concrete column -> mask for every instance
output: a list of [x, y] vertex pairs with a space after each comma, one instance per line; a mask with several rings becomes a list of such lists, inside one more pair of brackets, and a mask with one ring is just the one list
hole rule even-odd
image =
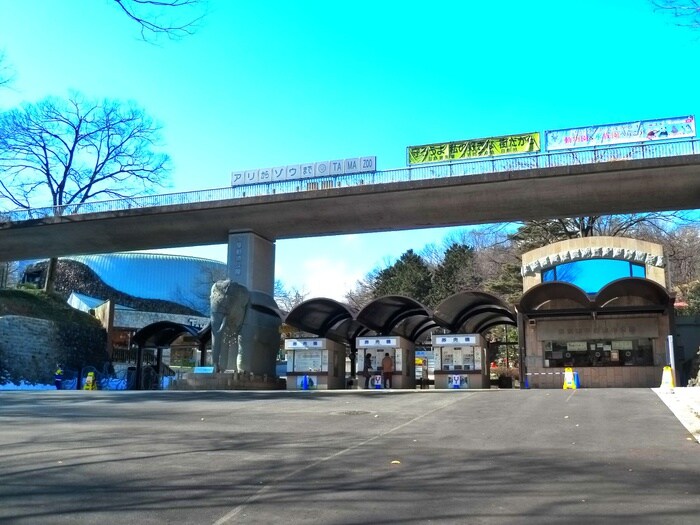
[[248, 290], [260, 291], [274, 296], [274, 280], [275, 246], [274, 242], [260, 236], [253, 232], [249, 231], [230, 231], [228, 246], [228, 276], [232, 281], [246, 286]]

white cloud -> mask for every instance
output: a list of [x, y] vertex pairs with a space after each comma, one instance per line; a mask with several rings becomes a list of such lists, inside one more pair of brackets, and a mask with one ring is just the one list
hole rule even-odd
[[312, 258], [303, 262], [303, 276], [299, 276], [304, 280], [304, 292], [308, 292], [307, 298], [318, 297], [326, 297], [343, 302], [346, 292], [353, 288], [357, 280], [362, 278], [363, 274], [360, 270], [351, 268], [345, 261], [339, 259], [323, 258]]

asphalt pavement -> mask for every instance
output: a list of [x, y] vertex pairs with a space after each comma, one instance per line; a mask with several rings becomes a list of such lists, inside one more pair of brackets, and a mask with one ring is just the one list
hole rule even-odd
[[563, 390], [271, 392], [110, 392], [92, 391], [0, 392], [0, 524], [9, 524], [339, 524], [515, 524], [583, 523], [696, 524], [700, 515], [700, 449], [695, 438], [667, 406], [684, 396], [645, 389], [583, 389]]

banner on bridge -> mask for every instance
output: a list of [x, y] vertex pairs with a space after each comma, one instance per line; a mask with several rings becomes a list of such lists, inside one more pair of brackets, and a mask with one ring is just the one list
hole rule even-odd
[[615, 145], [668, 139], [695, 138], [696, 130], [694, 115], [680, 117], [651, 120], [645, 120], [616, 124], [566, 129], [545, 132], [546, 146], [546, 151], [552, 151], [577, 148]]
[[490, 138], [461, 141], [415, 146], [408, 146], [407, 151], [407, 164], [412, 165], [436, 162], [441, 162], [491, 156], [536, 152], [540, 152], [540, 136], [539, 132], [528, 133]]
[[372, 173], [376, 171], [376, 156], [361, 157], [284, 166], [270, 168], [236, 171], [231, 173], [231, 186], [247, 185], [263, 183], [283, 182], [301, 179], [367, 173]]

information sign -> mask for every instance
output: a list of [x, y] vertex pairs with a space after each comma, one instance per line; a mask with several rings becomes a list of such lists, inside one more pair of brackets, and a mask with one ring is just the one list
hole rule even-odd
[[233, 171], [231, 175], [231, 186], [236, 186], [263, 183], [286, 181], [318, 177], [365, 173], [372, 173], [376, 171], [376, 156], [361, 157], [292, 165], [250, 170]]
[[298, 350], [294, 352], [294, 372], [318, 371], [322, 371], [322, 358], [323, 350]]

